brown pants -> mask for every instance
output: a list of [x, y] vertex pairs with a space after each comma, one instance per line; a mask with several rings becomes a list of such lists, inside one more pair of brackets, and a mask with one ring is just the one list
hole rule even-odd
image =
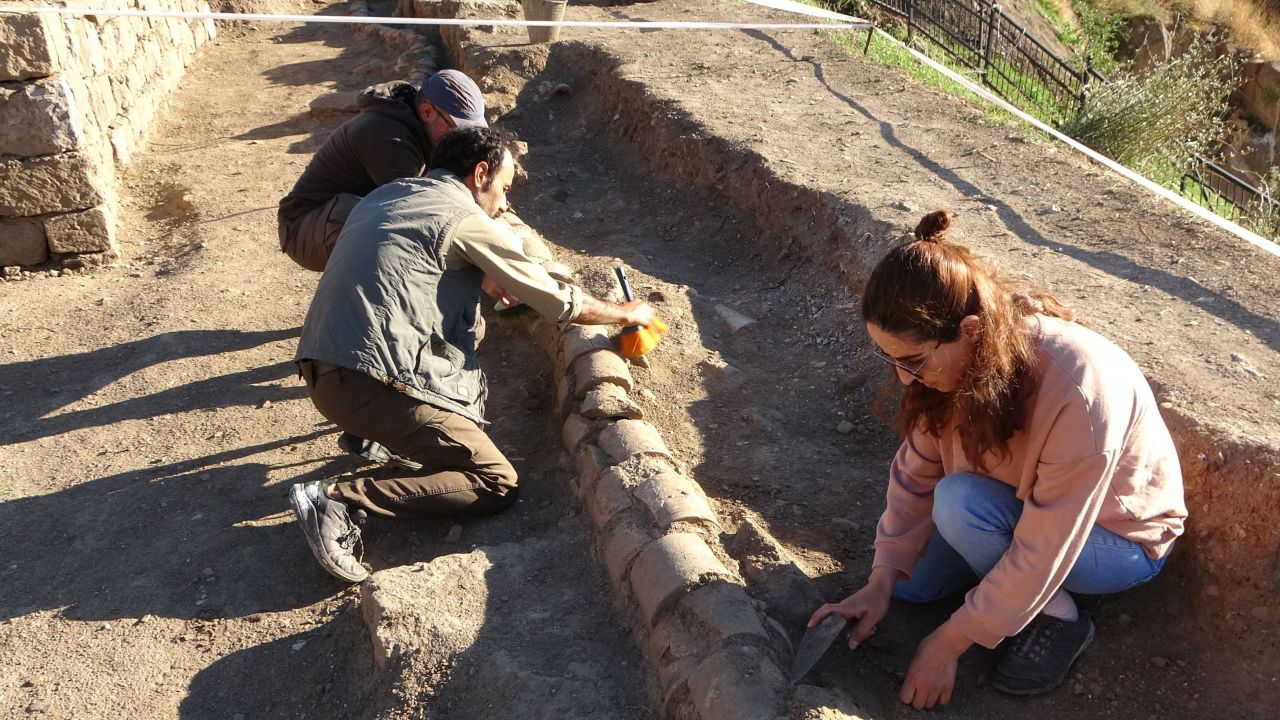
[[278, 229], [281, 250], [303, 268], [318, 272], [323, 271], [336, 243], [341, 230], [352, 209], [362, 198], [358, 196], [344, 193], [337, 195], [327, 202], [292, 222], [279, 222]]
[[333, 496], [384, 517], [415, 518], [494, 514], [515, 503], [518, 477], [513, 467], [477, 424], [462, 416], [429, 405], [393, 389], [360, 372], [317, 361], [302, 360], [299, 365], [316, 409], [340, 428], [359, 437], [377, 442], [396, 454], [423, 464], [421, 471], [383, 468], [369, 476], [335, 482]]

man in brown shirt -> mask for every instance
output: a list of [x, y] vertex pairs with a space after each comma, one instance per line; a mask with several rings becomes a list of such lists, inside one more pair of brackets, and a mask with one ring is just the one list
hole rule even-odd
[[348, 214], [361, 198], [376, 188], [396, 179], [421, 176], [425, 172], [433, 144], [451, 128], [486, 127], [484, 98], [475, 82], [458, 70], [443, 70], [429, 77], [419, 89], [402, 80], [369, 87], [356, 98], [359, 114], [336, 129], [312, 158], [290, 192], [279, 202], [278, 227], [281, 250], [302, 267], [319, 272], [324, 269]]

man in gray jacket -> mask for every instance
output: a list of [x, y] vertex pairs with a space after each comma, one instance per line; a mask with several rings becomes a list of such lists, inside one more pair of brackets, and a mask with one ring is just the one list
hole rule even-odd
[[476, 358], [481, 298], [487, 294], [508, 305], [521, 301], [546, 318], [560, 323], [653, 325], [655, 311], [641, 300], [618, 305], [597, 299], [548, 275], [541, 265], [524, 255], [522, 243], [506, 223], [495, 220], [507, 209], [506, 193], [515, 175], [511, 138], [485, 127], [452, 131], [438, 142], [427, 177], [396, 180], [373, 191], [351, 211], [304, 322], [296, 358], [317, 410], [346, 432], [374, 441], [422, 468], [400, 470], [392, 476], [294, 484], [289, 498], [313, 554], [326, 571], [347, 581], [360, 582], [369, 574], [354, 552], [361, 533], [350, 517], [350, 506], [385, 517], [418, 518], [497, 513], [514, 503], [518, 474], [483, 430], [486, 386]]
[[357, 99], [359, 114], [335, 130], [313, 157], [289, 194], [280, 201], [278, 212], [278, 230], [281, 249], [303, 268], [322, 272], [349, 212], [370, 191], [395, 179], [420, 176], [425, 170], [433, 143], [452, 128], [486, 127], [484, 98], [475, 82], [458, 70], [443, 70], [429, 77], [419, 90], [403, 80], [369, 87]]

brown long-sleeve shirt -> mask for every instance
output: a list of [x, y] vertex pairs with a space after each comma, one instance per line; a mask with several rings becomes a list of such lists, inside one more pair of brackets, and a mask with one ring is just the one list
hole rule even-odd
[[[1008, 457], [988, 455], [984, 474], [1012, 486], [1025, 505], [1010, 548], [950, 619], [972, 640], [989, 648], [1018, 632], [1047, 604], [1071, 570], [1094, 524], [1141, 545], [1150, 558], [1164, 557], [1181, 531], [1187, 514], [1177, 453], [1149, 386], [1136, 364], [1125, 352], [1105, 338], [1078, 325], [1042, 315], [1028, 321], [1039, 330], [1037, 384], [1027, 425], [1010, 439]], [[878, 525], [873, 566], [888, 566], [909, 576], [935, 530], [931, 518], [934, 488], [942, 477], [959, 472], [978, 472], [966, 458], [953, 424], [937, 436], [915, 431], [904, 441], [891, 466], [886, 509]]]

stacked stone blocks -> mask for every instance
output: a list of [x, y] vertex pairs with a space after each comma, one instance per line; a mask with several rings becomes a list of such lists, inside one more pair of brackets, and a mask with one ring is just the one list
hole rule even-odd
[[602, 327], [570, 326], [559, 334], [557, 370], [562, 390], [558, 407], [564, 445], [575, 457], [577, 496], [597, 531], [598, 549], [620, 602], [632, 610], [641, 647], [657, 672], [666, 716], [702, 720], [725, 718], [772, 720], [784, 713], [787, 685], [780, 668], [777, 646], [740, 578], [721, 558], [726, 556], [718, 540], [723, 527], [700, 487], [685, 472], [655, 427], [642, 419], [641, 407], [629, 398], [636, 384], [625, 361], [614, 350], [615, 342]]
[[[561, 424], [561, 440], [574, 459], [577, 499], [594, 526], [596, 549], [605, 567], [623, 617], [630, 617], [638, 643], [655, 672], [661, 691], [662, 716], [682, 720], [780, 720], [788, 716], [789, 688], [781, 668], [791, 652], [785, 633], [748, 594], [734, 562], [721, 544], [722, 526], [701, 488], [689, 477], [654, 426], [643, 419], [643, 408], [630, 397], [636, 385], [628, 365], [616, 352], [616, 340], [605, 327], [569, 325], [555, 336], [556, 418]], [[483, 28], [444, 27], [440, 34], [461, 69], [481, 81], [491, 108], [505, 96], [513, 105], [519, 82], [488, 87], [487, 62], [501, 53], [484, 43], [509, 44]], [[494, 17], [489, 4], [459, 0], [407, 0], [417, 17]], [[529, 56], [517, 72], [526, 81], [542, 69], [537, 56]], [[568, 269], [548, 261], [544, 267], [569, 279]], [[542, 245], [530, 229], [525, 248]], [[518, 5], [505, 7], [508, 16], [518, 16]]]
[[[115, 173], [144, 142], [161, 104], [177, 85], [198, 48], [215, 34], [212, 20], [165, 18], [0, 13], [0, 71], [0, 266], [30, 266], [46, 262], [51, 256], [81, 262], [116, 256], [114, 229], [117, 200], [114, 191]], [[107, 10], [134, 9], [208, 11], [206, 0], [75, 0], [61, 4]], [[7, 9], [33, 9], [37, 4], [11, 4]]]

